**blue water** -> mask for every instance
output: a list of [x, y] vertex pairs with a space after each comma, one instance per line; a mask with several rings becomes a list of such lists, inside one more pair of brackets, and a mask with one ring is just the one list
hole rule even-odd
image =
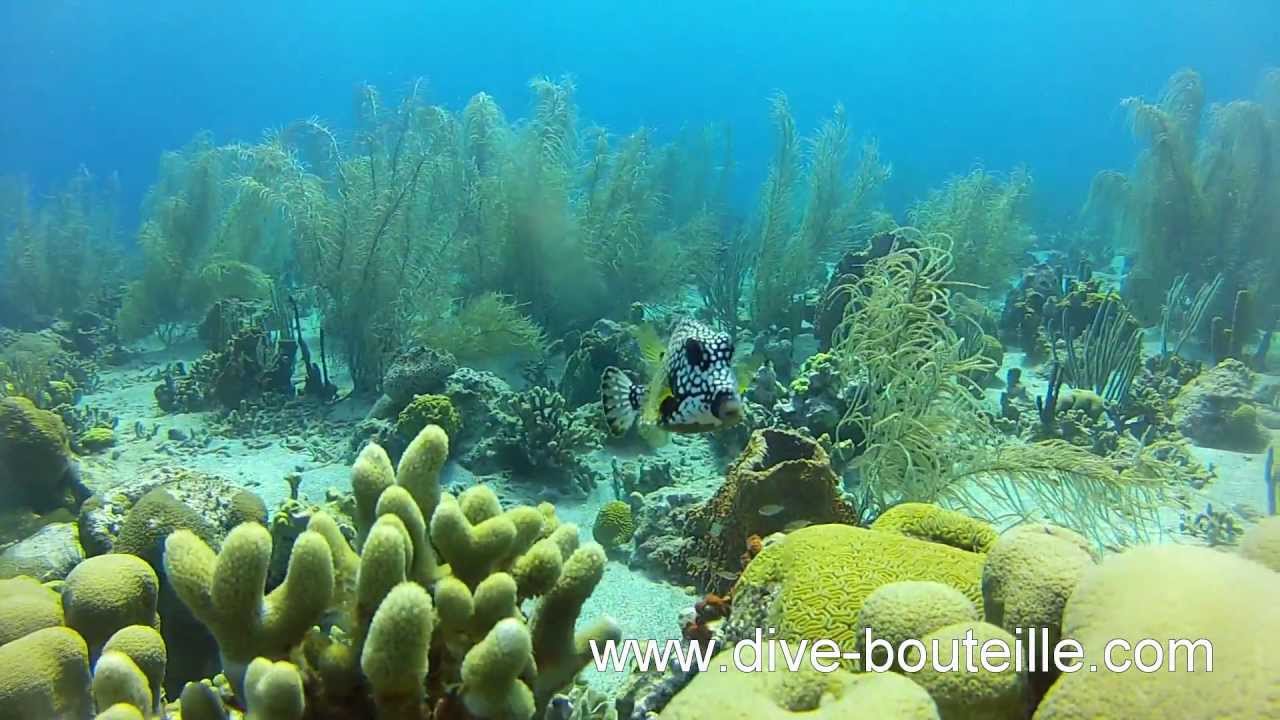
[[757, 185], [769, 152], [766, 97], [776, 90], [787, 92], [801, 129], [809, 129], [837, 100], [847, 104], [855, 131], [876, 136], [896, 173], [886, 199], [897, 209], [946, 177], [979, 164], [998, 171], [1025, 162], [1036, 176], [1039, 202], [1045, 211], [1065, 214], [1078, 205], [1096, 169], [1130, 164], [1133, 148], [1116, 105], [1123, 96], [1155, 94], [1172, 71], [1193, 66], [1203, 75], [1210, 100], [1249, 96], [1263, 68], [1280, 63], [1280, 3], [1274, 0], [1109, 2], [732, 2], [494, 1], [436, 2], [280, 0], [211, 2], [3, 0], [0, 27], [0, 174], [25, 174], [40, 188], [62, 180], [82, 163], [98, 175], [119, 170], [130, 208], [154, 176], [157, 156], [206, 128], [221, 142], [259, 137], [263, 130], [314, 114], [339, 127], [350, 124], [352, 86], [368, 81], [393, 94], [418, 75], [427, 78], [433, 100], [456, 108], [481, 89], [495, 96], [510, 116], [523, 116], [528, 102], [524, 84], [535, 74], [575, 76], [584, 118], [623, 133], [644, 123], [666, 136], [683, 126], [726, 121], [736, 130], [744, 196]]

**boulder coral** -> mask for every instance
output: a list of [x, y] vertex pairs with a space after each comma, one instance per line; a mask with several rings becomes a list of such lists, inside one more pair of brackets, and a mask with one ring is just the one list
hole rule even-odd
[[997, 540], [997, 532], [990, 524], [955, 511], [932, 504], [911, 502], [895, 505], [880, 515], [871, 525], [872, 529], [899, 533], [926, 541], [944, 544], [971, 552], [986, 553]]
[[24, 396], [0, 398], [0, 507], [19, 506], [43, 513], [62, 507], [75, 507], [84, 497], [70, 448], [70, 435], [61, 418], [52, 412], [40, 409]]
[[765, 548], [746, 568], [735, 591], [735, 603], [740, 594], [768, 598], [764, 614], [769, 627], [775, 628], [782, 639], [834, 640], [843, 648], [854, 648], [860, 631], [859, 615], [865, 600], [880, 587], [899, 581], [933, 581], [955, 588], [982, 613], [981, 579], [984, 555], [889, 532], [835, 524], [809, 526], [791, 533], [782, 540]]
[[1241, 539], [1239, 550], [1242, 556], [1262, 564], [1275, 571], [1280, 573], [1280, 516], [1270, 516], [1247, 530]]
[[962, 642], [974, 641], [979, 649], [990, 643], [999, 648], [1013, 648], [1016, 637], [1002, 629], [984, 622], [970, 620], [944, 626], [919, 639], [923, 646], [910, 650], [904, 664], [911, 678], [925, 689], [937, 705], [941, 720], [1024, 720], [1030, 708], [1027, 679], [1024, 671], [1018, 667], [1013, 658], [994, 656], [990, 662], [979, 662], [981, 656], [966, 657]]
[[701, 672], [656, 716], [662, 720], [700, 720], [713, 716], [721, 720], [787, 720], [793, 718], [811, 720], [938, 720], [939, 716], [935, 703], [921, 687], [906, 677], [895, 673], [875, 673], [823, 672], [809, 663], [794, 672], [779, 666], [759, 672], [748, 671], [759, 655], [781, 657], [783, 651], [774, 643], [758, 646], [764, 652], [746, 651], [740, 657], [746, 668], [739, 667], [734, 661], [732, 648], [711, 657], [711, 667], [726, 667], [725, 672]]
[[[1082, 644], [1084, 668], [1097, 667], [1097, 672], [1062, 673], [1036, 709], [1034, 720], [1075, 720], [1102, 717], [1175, 717], [1185, 720], [1239, 720], [1280, 717], [1280, 649], [1274, 639], [1280, 635], [1280, 614], [1270, 611], [1280, 593], [1280, 575], [1249, 560], [1205, 548], [1167, 545], [1138, 547], [1110, 557], [1087, 571], [1068, 601], [1063, 614], [1062, 634]], [[1132, 650], [1110, 652], [1112, 662], [1152, 662], [1155, 649], [1137, 647], [1146, 638], [1165, 645], [1158, 672], [1120, 671], [1106, 658], [1108, 642], [1123, 639]], [[1212, 644], [1212, 672], [1207, 671], [1206, 647], [1190, 645], [1202, 639]], [[1171, 639], [1185, 641], [1181, 648], [1168, 648]]]

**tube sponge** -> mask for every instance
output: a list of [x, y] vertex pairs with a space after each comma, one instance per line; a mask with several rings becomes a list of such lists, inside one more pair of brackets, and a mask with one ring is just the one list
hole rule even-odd
[[370, 443], [363, 448], [352, 467], [351, 476], [351, 484], [356, 505], [354, 520], [361, 544], [377, 517], [376, 508], [379, 498], [384, 490], [395, 483], [395, 470], [385, 450], [377, 443]]
[[48, 720], [52, 718], [84, 718], [92, 712], [88, 650], [85, 641], [73, 630], [63, 627], [51, 627], [35, 631], [0, 647], [0, 716], [8, 720]]
[[156, 612], [159, 583], [155, 572], [147, 562], [136, 556], [127, 554], [107, 554], [90, 558], [77, 565], [66, 578], [62, 591], [62, 603], [66, 616], [67, 626], [77, 631], [85, 640], [93, 656], [100, 652], [103, 645], [116, 631], [131, 625], [155, 626], [158, 622]]
[[404, 582], [393, 588], [383, 601], [375, 614], [360, 659], [361, 667], [373, 691], [380, 714], [389, 717], [395, 716], [416, 717], [410, 713], [399, 713], [397, 709], [419, 707], [423, 701], [424, 681], [428, 671], [428, 655], [430, 650], [434, 616], [431, 598], [425, 589], [416, 583]]
[[305, 709], [305, 700], [302, 679], [297, 667], [286, 661], [275, 662], [259, 657], [251, 662], [246, 672], [245, 680], [247, 712], [244, 720], [301, 720]]
[[[108, 639], [103, 648], [104, 658], [107, 653], [116, 652], [127, 656], [144, 675], [153, 704], [150, 708], [144, 707], [139, 708], [149, 713], [160, 714], [167, 659], [166, 647], [160, 634], [155, 628], [139, 625], [134, 625], [119, 630]], [[99, 700], [99, 707], [103, 707], [103, 703]]]
[[532, 664], [532, 646], [529, 631], [518, 619], [510, 618], [498, 623], [484, 638], [467, 653], [461, 667], [463, 703], [469, 712], [479, 718], [490, 719], [528, 720], [534, 716], [536, 708], [532, 692], [519, 678]]
[[131, 658], [122, 652], [112, 650], [103, 652], [95, 665], [92, 682], [92, 690], [94, 701], [99, 708], [107, 708], [120, 703], [131, 705], [141, 711], [148, 712], [153, 705], [153, 698], [146, 675]]
[[19, 576], [11, 579], [0, 580], [0, 598], [5, 598], [0, 604], [0, 646], [43, 628], [63, 626], [64, 616], [60, 596], [34, 578], [27, 576]]
[[284, 582], [264, 598], [264, 592], [272, 544], [268, 530], [253, 522], [235, 527], [225, 538], [221, 552], [216, 555], [201, 539], [187, 531], [177, 531], [166, 540], [165, 566], [169, 580], [179, 597], [216, 638], [222, 655], [224, 670], [240, 697], [240, 679], [247, 664], [255, 657], [284, 658], [302, 639], [305, 632], [321, 618], [331, 599], [335, 583], [332, 557], [327, 541], [317, 533], [305, 530], [295, 541]]
[[501, 515], [490, 518], [474, 526], [468, 521], [457, 501], [451, 495], [443, 495], [431, 520], [431, 539], [439, 550], [442, 558], [449, 563], [453, 574], [472, 588], [493, 572], [495, 565], [508, 555], [517, 535], [516, 526], [505, 516]]
[[437, 425], [427, 425], [409, 444], [402, 456], [396, 470], [396, 483], [409, 491], [418, 505], [424, 517], [431, 518], [441, 495], [439, 480], [440, 473], [447, 459], [449, 451], [449, 439], [445, 431]]

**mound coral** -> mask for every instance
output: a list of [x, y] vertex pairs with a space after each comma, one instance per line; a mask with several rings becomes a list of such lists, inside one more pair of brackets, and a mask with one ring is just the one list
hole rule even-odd
[[143, 559], [127, 554], [108, 554], [90, 558], [79, 564], [67, 577], [62, 587], [62, 605], [65, 611], [67, 626], [79, 633], [88, 645], [91, 655], [96, 657], [106, 641], [119, 630], [130, 625], [157, 626], [159, 621], [156, 613], [159, 584], [155, 571]]
[[1245, 557], [1260, 563], [1280, 573], [1280, 516], [1271, 516], [1247, 530], [1241, 539], [1239, 551]]
[[427, 394], [416, 396], [399, 413], [396, 424], [396, 432], [405, 438], [414, 438], [424, 428], [429, 425], [437, 425], [451, 436], [460, 430], [463, 419], [448, 396]]
[[20, 396], [0, 398], [0, 505], [28, 507], [37, 512], [45, 512], [61, 507], [72, 507], [82, 500], [71, 455], [69, 435], [61, 418], [54, 413], [37, 408], [30, 400]]
[[604, 547], [608, 549], [616, 548], [629, 542], [635, 530], [635, 524], [631, 507], [624, 501], [612, 501], [601, 507], [597, 514], [593, 527], [593, 538]]
[[986, 553], [996, 541], [997, 533], [991, 525], [958, 512], [927, 503], [903, 503], [894, 506], [879, 516], [871, 525], [872, 529], [890, 532], [896, 532], [930, 542], [940, 543], [968, 551]]
[[[782, 667], [764, 672], [749, 672], [735, 664], [732, 650], [726, 650], [711, 659], [711, 667], [724, 667], [725, 672], [701, 672], [657, 715], [662, 720], [702, 720], [710, 715], [727, 720], [786, 720], [793, 718], [811, 720], [835, 720], [839, 718], [881, 718], [896, 720], [938, 720], [939, 716], [935, 703], [923, 689], [907, 677], [893, 673], [871, 673], [823, 672], [809, 663], [796, 673]], [[761, 656], [782, 657], [782, 650], [773, 642], [743, 654], [742, 661], [748, 666]]]
[[829, 637], [842, 647], [854, 647], [860, 633], [859, 614], [865, 599], [885, 584], [903, 581], [935, 581], [957, 589], [981, 612], [981, 576], [984, 557], [978, 554], [893, 533], [841, 525], [828, 524], [807, 527], [789, 534], [781, 541], [765, 548], [746, 568], [735, 591], [735, 599], [745, 592], [750, 596], [770, 598], [764, 612], [770, 627], [776, 628], [781, 638], [816, 640]]
[[1017, 668], [1011, 658], [997, 659], [989, 664], [979, 664], [971, 668], [962, 660], [961, 643], [971, 638], [982, 648], [988, 643], [998, 643], [997, 647], [1014, 647], [1015, 637], [1001, 628], [983, 622], [968, 620], [940, 628], [921, 638], [924, 651], [913, 647], [903, 665], [913, 670], [909, 676], [926, 689], [936, 704], [942, 720], [1022, 720], [1030, 707], [1025, 672]]
[[[1059, 720], [1092, 717], [1176, 717], [1191, 720], [1239, 720], [1280, 716], [1280, 651], [1273, 640], [1280, 631], [1280, 615], [1266, 610], [1280, 591], [1280, 575], [1249, 560], [1204, 548], [1165, 545], [1140, 547], [1110, 557], [1087, 571], [1067, 603], [1062, 618], [1063, 635], [1083, 645], [1083, 667], [1097, 667], [1097, 672], [1064, 673], [1050, 689], [1035, 712], [1034, 720]], [[1159, 672], [1118, 672], [1112, 662], [1151, 662], [1153, 653], [1138, 646], [1143, 639], [1185, 640], [1181, 648], [1166, 648]], [[1129, 651], [1116, 651], [1105, 657], [1108, 643], [1117, 639], [1127, 642]], [[1206, 672], [1206, 649], [1199, 639], [1212, 643], [1213, 672]]]
[[859, 635], [858, 647], [863, 656], [863, 665], [871, 667], [896, 667], [883, 645], [867, 658], [868, 648], [864, 640], [868, 632], [874, 638], [884, 640], [893, 648], [901, 648], [907, 640], [917, 640], [940, 628], [959, 622], [978, 620], [978, 612], [971, 601], [961, 592], [953, 587], [933, 581], [902, 581], [888, 583], [876, 589], [865, 598], [858, 616]]

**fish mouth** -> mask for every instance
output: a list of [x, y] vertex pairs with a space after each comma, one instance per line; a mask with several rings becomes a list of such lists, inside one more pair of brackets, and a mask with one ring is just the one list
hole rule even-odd
[[712, 406], [712, 413], [720, 422], [724, 426], [731, 426], [741, 421], [743, 417], [743, 408], [740, 400], [729, 393], [721, 393], [716, 396]]

